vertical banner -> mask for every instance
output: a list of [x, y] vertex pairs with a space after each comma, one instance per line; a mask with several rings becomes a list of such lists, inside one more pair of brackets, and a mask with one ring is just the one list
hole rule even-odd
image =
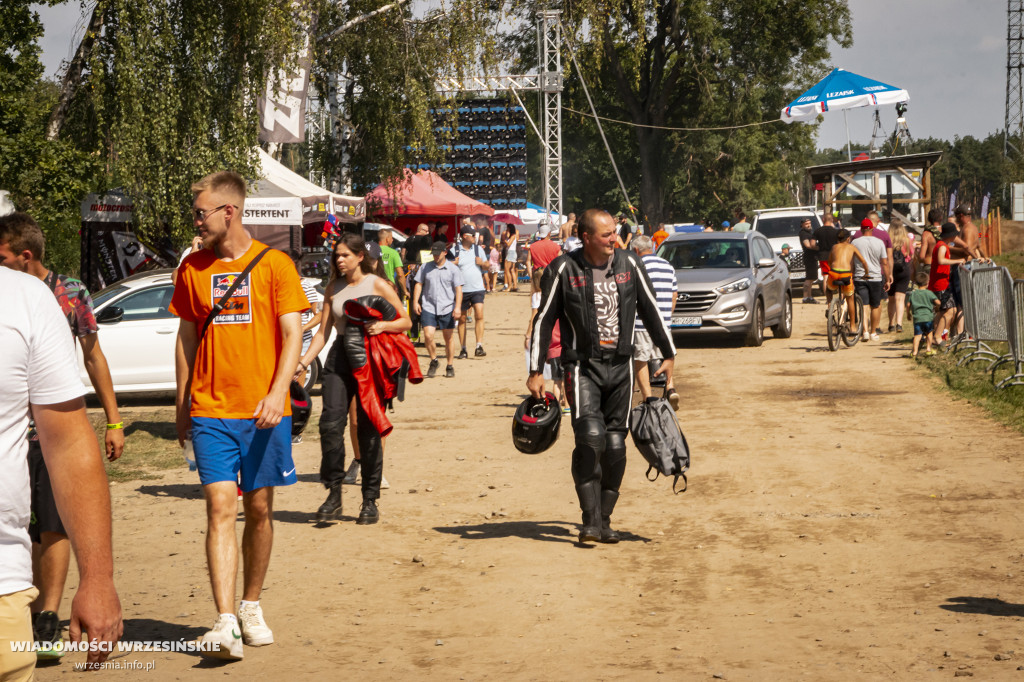
[[949, 203], [947, 216], [952, 216], [956, 207], [959, 189], [961, 184], [961, 179], [957, 178], [951, 185], [949, 195]]
[[988, 181], [986, 185], [982, 200], [980, 212], [980, 219], [984, 220], [987, 218], [991, 200], [992, 193], [994, 188], [994, 181]]
[[[277, 84], [272, 78], [268, 81], [266, 94], [258, 99], [257, 104], [260, 119], [259, 140], [266, 143], [300, 143], [305, 141], [305, 132], [304, 127], [306, 107], [306, 99], [311, 63], [310, 36], [315, 32], [315, 18], [303, 39], [302, 47], [295, 56], [296, 71], [290, 73], [281, 68], [278, 72]], [[294, 5], [297, 13], [303, 10], [297, 1]]]

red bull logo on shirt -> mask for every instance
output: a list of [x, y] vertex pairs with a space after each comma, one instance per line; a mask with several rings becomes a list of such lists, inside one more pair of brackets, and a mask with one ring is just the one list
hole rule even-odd
[[[229, 298], [225, 303], [222, 312], [213, 320], [213, 324], [249, 324], [252, 320], [250, 296], [249, 276], [244, 281], [239, 282]], [[240, 273], [228, 273], [211, 275], [211, 305], [216, 304], [227, 292], [230, 287], [234, 284]]]

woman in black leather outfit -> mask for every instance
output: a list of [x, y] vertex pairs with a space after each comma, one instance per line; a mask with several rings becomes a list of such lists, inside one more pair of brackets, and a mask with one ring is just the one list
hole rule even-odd
[[410, 329], [411, 322], [392, 285], [385, 279], [372, 274], [363, 237], [350, 233], [342, 233], [332, 252], [331, 267], [332, 277], [326, 288], [320, 325], [314, 334], [309, 347], [300, 360], [297, 372], [306, 368], [323, 348], [333, 329], [339, 334], [329, 353], [322, 380], [323, 411], [320, 418], [321, 454], [320, 480], [329, 491], [328, 497], [317, 511], [316, 518], [320, 523], [341, 517], [341, 486], [345, 471], [344, 432], [347, 421], [347, 412], [352, 396], [357, 396], [357, 439], [359, 443], [363, 501], [357, 521], [360, 525], [376, 523], [380, 517], [375, 501], [379, 498], [383, 458], [381, 436], [367, 415], [363, 400], [378, 400], [376, 395], [360, 395], [345, 349], [347, 321], [342, 311], [346, 301], [365, 298], [380, 299], [394, 309], [395, 319], [366, 323], [360, 332], [370, 336], [386, 333], [404, 333]]

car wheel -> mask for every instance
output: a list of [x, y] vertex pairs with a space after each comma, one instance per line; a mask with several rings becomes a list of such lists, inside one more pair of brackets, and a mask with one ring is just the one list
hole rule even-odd
[[756, 347], [762, 345], [764, 336], [764, 324], [765, 318], [763, 301], [758, 297], [755, 307], [751, 324], [747, 332], [745, 340], [746, 345]]
[[316, 384], [319, 380], [321, 371], [321, 366], [319, 358], [314, 358], [314, 360], [310, 365], [307, 371], [305, 384], [304, 386], [307, 392], [311, 392]]
[[772, 330], [774, 338], [790, 338], [792, 333], [793, 325], [793, 306], [791, 296], [785, 296], [784, 305], [782, 316], [778, 324], [772, 326]]

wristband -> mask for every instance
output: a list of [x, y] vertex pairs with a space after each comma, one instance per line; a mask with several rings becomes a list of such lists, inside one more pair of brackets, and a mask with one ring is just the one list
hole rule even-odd
[[124, 425], [123, 421], [113, 424], [107, 424], [106, 427], [107, 430], [114, 430], [123, 429]]

